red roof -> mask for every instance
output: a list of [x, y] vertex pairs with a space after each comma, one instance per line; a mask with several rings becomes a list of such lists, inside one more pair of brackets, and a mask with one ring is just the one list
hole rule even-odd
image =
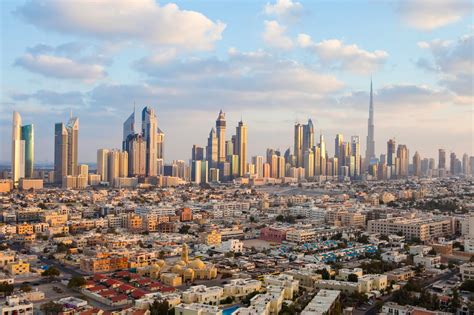
[[105, 281], [105, 284], [109, 286], [119, 285], [124, 284], [120, 281], [112, 279], [107, 279], [109, 280]]
[[130, 285], [124, 284], [121, 285], [116, 289], [122, 292], [132, 291], [136, 289], [136, 288]]
[[93, 276], [93, 278], [95, 281], [99, 281], [103, 279], [105, 279], [108, 277], [102, 274], [97, 274]]
[[115, 290], [110, 289], [106, 290], [99, 292], [99, 294], [103, 297], [109, 297], [114, 296], [118, 293]]
[[96, 292], [101, 291], [107, 289], [105, 286], [101, 285], [97, 285], [88, 289], [89, 291]]
[[138, 279], [134, 281], [132, 281], [142, 286], [152, 283], [153, 282], [149, 279], [148, 279], [142, 278], [144, 279]]
[[121, 294], [119, 295], [113, 296], [109, 298], [111, 301], [116, 302], [126, 300], [129, 298], [125, 295]]
[[123, 271], [120, 271], [116, 273], [115, 272], [115, 276], [120, 277], [125, 277], [130, 275], [131, 274], [130, 272], [126, 270], [121, 270]]
[[145, 290], [136, 289], [138, 290], [134, 290], [131, 294], [132, 297], [137, 299], [142, 297], [148, 292], [143, 291]]

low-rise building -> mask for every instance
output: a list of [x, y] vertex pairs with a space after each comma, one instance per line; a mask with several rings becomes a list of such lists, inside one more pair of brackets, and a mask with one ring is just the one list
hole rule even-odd
[[189, 304], [185, 304], [181, 303], [175, 307], [175, 315], [222, 315], [222, 310], [220, 310], [217, 306], [213, 306], [204, 304], [195, 303]]
[[319, 291], [317, 295], [311, 300], [301, 313], [301, 315], [321, 315], [332, 314], [337, 307], [337, 303], [340, 298], [341, 291], [335, 290], [323, 290], [325, 289]]

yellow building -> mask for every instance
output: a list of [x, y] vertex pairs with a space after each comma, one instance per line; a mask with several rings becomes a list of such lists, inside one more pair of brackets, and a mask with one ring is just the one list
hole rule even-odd
[[27, 224], [28, 223], [24, 223], [20, 225], [17, 225], [17, 233], [21, 235], [26, 234], [32, 234], [34, 233], [34, 229], [33, 225]]
[[160, 280], [163, 284], [174, 287], [182, 285], [182, 278], [180, 275], [173, 273], [164, 273], [160, 275]]
[[204, 244], [210, 246], [216, 246], [221, 244], [221, 234], [220, 232], [216, 230], [212, 230], [209, 234], [205, 232], [200, 235], [201, 241]]
[[25, 274], [29, 273], [30, 269], [30, 264], [22, 261], [23, 260], [20, 260], [16, 262], [11, 262], [7, 264], [6, 269], [10, 275], [18, 275]]

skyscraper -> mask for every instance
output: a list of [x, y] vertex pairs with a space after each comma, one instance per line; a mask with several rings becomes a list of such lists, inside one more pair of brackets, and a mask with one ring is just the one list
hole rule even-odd
[[294, 127], [294, 154], [296, 158], [296, 166], [299, 167], [303, 167], [303, 125], [299, 123], [296, 123]]
[[217, 149], [218, 161], [220, 163], [222, 163], [226, 161], [226, 138], [225, 140], [226, 132], [226, 125], [225, 114], [221, 109], [218, 116], [218, 117], [216, 121], [216, 128], [218, 143]]
[[243, 123], [242, 119], [236, 128], [236, 151], [239, 159], [239, 163], [238, 172], [239, 176], [242, 177], [245, 175], [246, 166], [247, 150], [247, 126]]
[[163, 175], [164, 157], [164, 143], [165, 135], [163, 131], [158, 127], [157, 126], [156, 140], [157, 160], [157, 175]]
[[146, 142], [146, 176], [157, 176], [157, 143], [156, 139], [157, 131], [157, 120], [154, 109], [148, 106], [143, 109], [142, 114], [142, 135]]
[[25, 178], [32, 178], [34, 169], [34, 128], [33, 124], [28, 124], [30, 125], [25, 125], [21, 127], [21, 138], [24, 142], [24, 146], [25, 150], [24, 149], [25, 165]]
[[407, 146], [405, 145], [399, 144], [401, 145], [398, 145], [397, 154], [397, 158], [398, 158], [400, 163], [399, 167], [399, 171], [398, 175], [401, 177], [407, 177], [408, 175], [409, 156], [409, 152]]
[[21, 117], [17, 111], [13, 112], [12, 137], [12, 160], [11, 158], [12, 166], [12, 175], [13, 183], [16, 187], [18, 185], [19, 179], [25, 177], [25, 141], [21, 137], [21, 126], [22, 122]]
[[421, 159], [419, 154], [418, 151], [416, 151], [413, 157], [413, 175], [416, 176], [421, 176], [422, 171], [421, 166]]
[[206, 159], [208, 163], [209, 168], [215, 168], [217, 167], [218, 159], [218, 139], [217, 137], [215, 128], [212, 128], [209, 134], [208, 140], [206, 148]]
[[446, 169], [446, 151], [443, 149], [439, 149], [439, 156], [438, 169]]
[[62, 183], [63, 177], [68, 175], [68, 132], [63, 123], [55, 123], [55, 139], [54, 144], [55, 142], [54, 151], [54, 173], [55, 183]]
[[342, 134], [336, 134], [335, 141], [335, 152], [334, 156], [338, 158], [339, 160], [343, 160], [342, 151], [343, 136]]
[[311, 119], [309, 119], [307, 124], [303, 126], [303, 141], [302, 145], [303, 155], [306, 150], [311, 149], [314, 145], [314, 127]]
[[108, 154], [109, 150], [107, 149], [99, 149], [97, 152], [97, 174], [101, 176], [101, 181], [107, 181], [108, 179]]
[[365, 159], [368, 162], [376, 157], [375, 152], [374, 126], [374, 115], [373, 94], [372, 81], [371, 79], [370, 92], [369, 117], [368, 120], [368, 129], [367, 142]]
[[128, 137], [127, 145], [128, 151], [128, 170], [129, 176], [134, 177], [141, 177], [146, 175], [146, 142], [141, 134], [135, 134], [135, 135]]
[[360, 140], [359, 136], [352, 136], [351, 139], [351, 149], [352, 155], [354, 158], [354, 172], [351, 171], [351, 174], [354, 174], [355, 177], [359, 177], [361, 174], [361, 163], [360, 144]]
[[387, 166], [393, 166], [395, 165], [396, 151], [396, 142], [394, 139], [390, 139], [387, 143]]
[[122, 150], [127, 151], [128, 151], [128, 140], [129, 138], [134, 136], [135, 134], [135, 110], [134, 108], [134, 112], [127, 118], [123, 124], [123, 135]]
[[77, 176], [77, 169], [78, 163], [78, 141], [79, 125], [79, 121], [77, 117], [71, 117], [68, 122], [66, 126], [67, 134], [68, 138], [67, 153], [67, 175]]

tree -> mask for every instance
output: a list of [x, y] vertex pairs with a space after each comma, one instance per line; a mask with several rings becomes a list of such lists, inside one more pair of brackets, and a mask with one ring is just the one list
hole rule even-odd
[[474, 292], [474, 280], [465, 280], [461, 285], [459, 288], [460, 290], [465, 291]]
[[169, 305], [168, 301], [164, 300], [162, 301], [156, 300], [150, 305], [149, 309], [150, 311], [150, 315], [167, 315], [169, 311]]
[[29, 284], [25, 283], [24, 283], [20, 286], [20, 290], [24, 292], [29, 292], [33, 289], [32, 288]]
[[316, 272], [322, 275], [322, 279], [325, 280], [329, 280], [330, 278], [330, 273], [325, 269], [321, 269]]
[[353, 273], [352, 273], [348, 275], [348, 281], [351, 282], [358, 282], [358, 275]]
[[80, 276], [73, 276], [69, 281], [67, 286], [69, 287], [67, 288], [78, 288], [84, 286], [86, 283], [86, 281], [84, 277]]
[[60, 304], [53, 301], [51, 301], [41, 305], [40, 309], [44, 312], [45, 315], [57, 315], [63, 311], [63, 305]]
[[55, 267], [49, 267], [49, 268], [44, 271], [43, 271], [41, 275], [44, 277], [48, 277], [50, 281], [54, 280], [54, 278], [60, 275], [60, 271]]
[[6, 283], [8, 282], [4, 282], [0, 283], [0, 294], [1, 292], [4, 296], [8, 296], [11, 295], [14, 290], [14, 286], [11, 284]]
[[179, 233], [182, 234], [188, 234], [189, 230], [191, 227], [188, 225], [184, 225], [179, 228]]

